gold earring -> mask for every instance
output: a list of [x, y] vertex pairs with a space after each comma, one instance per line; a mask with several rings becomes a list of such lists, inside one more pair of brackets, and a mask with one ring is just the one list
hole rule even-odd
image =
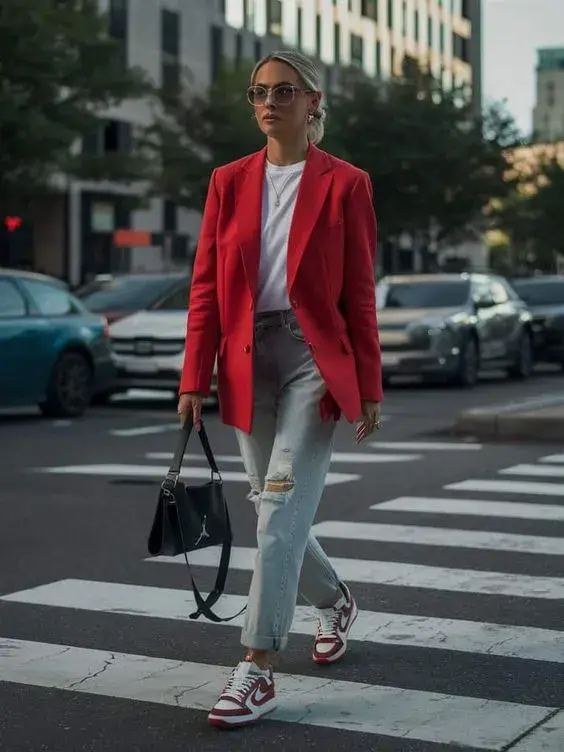
[[312, 123], [314, 116], [312, 112], [308, 113], [307, 120], [308, 123]]

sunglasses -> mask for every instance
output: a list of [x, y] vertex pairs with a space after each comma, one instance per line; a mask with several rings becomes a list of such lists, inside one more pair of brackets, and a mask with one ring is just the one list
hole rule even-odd
[[265, 105], [270, 95], [270, 100], [273, 104], [281, 106], [286, 106], [291, 104], [299, 93], [314, 93], [313, 91], [300, 88], [290, 84], [280, 84], [272, 87], [268, 87], [260, 85], [250, 86], [247, 91], [247, 98], [250, 104], [254, 106], [261, 106]]

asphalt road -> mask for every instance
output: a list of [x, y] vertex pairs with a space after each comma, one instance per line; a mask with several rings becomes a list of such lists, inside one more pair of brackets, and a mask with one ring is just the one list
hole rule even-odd
[[[191, 599], [184, 567], [179, 562], [147, 560], [146, 541], [159, 485], [174, 445], [175, 417], [171, 401], [141, 399], [121, 401], [77, 421], [43, 421], [32, 412], [0, 416], [0, 751], [5, 752], [148, 752], [262, 750], [275, 743], [285, 751], [348, 749], [352, 752], [444, 752], [463, 749], [521, 752], [561, 752], [564, 748], [564, 456], [552, 445], [483, 445], [451, 438], [447, 431], [459, 409], [558, 393], [564, 381], [560, 374], [545, 374], [523, 384], [490, 378], [471, 391], [405, 384], [388, 390], [383, 428], [374, 444], [354, 446], [350, 425], [340, 424], [329, 482], [316, 523], [318, 537], [352, 588], [361, 609], [344, 662], [325, 670], [309, 660], [314, 624], [306, 608], [298, 608], [289, 647], [279, 660], [279, 708], [271, 719], [245, 730], [222, 733], [207, 727], [205, 713], [241, 652], [239, 627], [188, 621]], [[224, 475], [233, 520], [236, 547], [222, 608], [227, 615], [244, 603], [252, 566], [255, 522], [233, 436], [210, 409], [206, 424]], [[216, 557], [198, 556], [194, 570], [204, 589], [211, 584]], [[201, 456], [186, 458], [186, 476], [197, 483], [206, 470]]]

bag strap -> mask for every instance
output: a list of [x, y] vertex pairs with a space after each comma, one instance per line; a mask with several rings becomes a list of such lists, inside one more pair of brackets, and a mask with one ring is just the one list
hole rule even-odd
[[216, 615], [211, 609], [220, 597], [224, 590], [229, 566], [231, 550], [231, 524], [227, 505], [225, 505], [226, 522], [228, 535], [223, 542], [219, 566], [214, 587], [205, 600], [201, 594], [194, 579], [189, 563], [183, 536], [183, 530], [180, 518], [180, 513], [177, 504], [174, 504], [179, 523], [179, 528], [184, 556], [189, 575], [191, 580], [193, 592], [197, 607], [196, 611], [189, 615], [190, 619], [197, 620], [202, 614], [211, 621], [216, 623], [229, 622], [241, 615], [247, 609], [246, 605], [237, 613], [230, 617], [223, 618]]
[[[194, 425], [192, 419], [186, 419], [182, 425], [179, 433], [176, 447], [170, 467], [167, 475], [167, 479], [177, 479], [180, 475], [182, 463], [188, 442], [190, 438]], [[219, 470], [202, 420], [200, 422], [200, 428], [197, 432], [212, 474], [212, 479], [215, 474], [221, 479], [221, 475]]]

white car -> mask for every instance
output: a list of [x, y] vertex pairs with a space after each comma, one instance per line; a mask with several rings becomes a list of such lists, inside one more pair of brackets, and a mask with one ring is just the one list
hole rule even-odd
[[[144, 310], [114, 322], [110, 328], [112, 355], [117, 371], [117, 379], [113, 392], [118, 393], [133, 389], [172, 391], [178, 390], [184, 358], [186, 325], [187, 317], [186, 311], [166, 310]], [[215, 372], [211, 391], [215, 395], [216, 383]]]

